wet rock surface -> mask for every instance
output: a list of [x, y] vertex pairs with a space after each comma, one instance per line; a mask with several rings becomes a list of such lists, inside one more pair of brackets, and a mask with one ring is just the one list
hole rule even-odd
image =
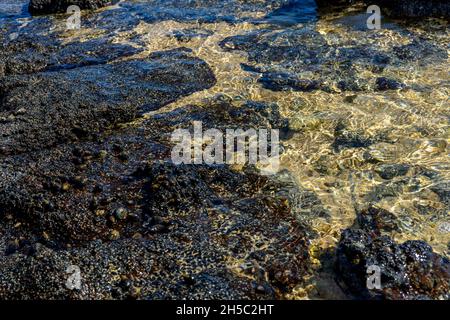
[[419, 0], [415, 0], [411, 1], [407, 0], [393, 1], [382, 0], [380, 1], [376, 1], [381, 7], [385, 8], [385, 11], [390, 15], [396, 17], [408, 17], [412, 18], [419, 17], [426, 17], [431, 16], [442, 17], [440, 16], [449, 17], [450, 15], [450, 5], [448, 1], [442, 0], [433, 0], [429, 1]]
[[[434, 253], [431, 247], [424, 241], [412, 240], [399, 244], [386, 235], [381, 235], [380, 231], [389, 231], [396, 227], [392, 214], [385, 210], [370, 207], [367, 211], [362, 212], [358, 217], [359, 228], [347, 229], [343, 233], [337, 249], [337, 259], [336, 266], [338, 274], [350, 291], [358, 297], [368, 299], [449, 299], [450, 267], [450, 261], [446, 258]], [[380, 267], [381, 288], [369, 289], [367, 285], [368, 274], [367, 269], [372, 266]]]
[[60, 69], [72, 69], [85, 66], [104, 64], [121, 58], [132, 56], [141, 50], [126, 45], [109, 43], [108, 39], [97, 39], [90, 41], [82, 42], [74, 42], [64, 45], [59, 41], [53, 38], [44, 36], [32, 37], [27, 35], [14, 40], [2, 42], [2, 49], [0, 59], [0, 76], [26, 74], [35, 73], [41, 71], [56, 71]]
[[88, 9], [93, 10], [117, 3], [119, 0], [31, 0], [29, 5], [29, 9], [30, 13], [35, 14], [65, 13], [70, 5], [74, 5], [78, 6], [81, 10]]
[[[2, 158], [1, 182], [2, 232], [6, 239], [0, 284], [1, 298], [133, 298], [154, 299], [187, 297], [192, 298], [279, 298], [303, 281], [308, 271], [305, 229], [298, 227], [292, 208], [294, 190], [282, 176], [271, 178], [261, 176], [250, 167], [242, 171], [234, 171], [223, 165], [212, 166], [194, 165], [176, 166], [166, 160], [170, 155], [170, 135], [176, 127], [186, 127], [184, 123], [199, 119], [215, 128], [235, 126], [284, 128], [287, 124], [280, 116], [275, 106], [257, 104], [250, 102], [238, 107], [220, 97], [201, 106], [190, 106], [146, 120], [140, 126], [102, 134], [98, 138], [56, 146], [51, 149]], [[73, 264], [79, 266], [83, 273], [84, 285], [80, 291], [70, 291], [65, 287], [66, 267]]]
[[[118, 221], [109, 228], [115, 228], [118, 239], [111, 241], [105, 231], [105, 240], [89, 241], [85, 245], [62, 249], [52, 248], [52, 241], [39, 240], [35, 243], [31, 240], [31, 252], [21, 249], [2, 258], [2, 276], [0, 282], [0, 293], [3, 298], [60, 298], [64, 297], [81, 298], [124, 298], [133, 297], [132, 286], [140, 289], [135, 298], [152, 299], [188, 297], [193, 298], [274, 298], [286, 292], [296, 283], [300, 283], [305, 270], [307, 256], [302, 234], [293, 230], [289, 208], [281, 199], [268, 195], [264, 188], [278, 188], [277, 183], [262, 180], [259, 176], [252, 174], [236, 174], [225, 168], [189, 167], [178, 167], [165, 163], [150, 165], [140, 173], [141, 183], [137, 182], [143, 189], [141, 211], [128, 207], [128, 212], [132, 216], [125, 221]], [[72, 264], [79, 266], [83, 273], [83, 288], [78, 291], [71, 291], [64, 287], [67, 266]], [[238, 183], [243, 187], [237, 194], [233, 189], [235, 185], [223, 185], [221, 181]], [[125, 279], [131, 282], [131, 287], [123, 288], [120, 282]], [[252, 198], [241, 199], [250, 190], [256, 192]], [[206, 196], [200, 201], [195, 192], [202, 192]], [[81, 206], [74, 214], [80, 217], [84, 211]], [[267, 249], [264, 244], [271, 239], [275, 241]], [[194, 184], [192, 189], [185, 189], [185, 183]], [[177, 204], [174, 197], [175, 193], [182, 202]], [[46, 221], [52, 218], [53, 214], [47, 213]], [[260, 286], [264, 286], [263, 292], [255, 290]], [[70, 216], [71, 222], [81, 223]], [[101, 220], [108, 221], [107, 213]], [[230, 271], [230, 263], [236, 269]], [[19, 237], [15, 231], [11, 236]], [[49, 232], [49, 239], [54, 235]]]

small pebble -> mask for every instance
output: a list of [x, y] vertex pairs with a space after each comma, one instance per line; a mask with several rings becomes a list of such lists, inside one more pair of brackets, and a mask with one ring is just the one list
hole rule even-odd
[[113, 240], [117, 240], [120, 236], [120, 232], [116, 230], [112, 230], [111, 233], [110, 237], [112, 241]]
[[70, 188], [70, 184], [66, 182], [65, 181], [62, 185], [62, 191], [68, 191]]
[[123, 220], [127, 218], [128, 214], [128, 212], [125, 208], [121, 207], [119, 208], [117, 208], [114, 212], [114, 217], [119, 220]]

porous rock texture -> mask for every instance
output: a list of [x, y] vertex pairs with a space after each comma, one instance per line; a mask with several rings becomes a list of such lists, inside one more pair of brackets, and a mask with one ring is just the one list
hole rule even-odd
[[78, 6], [81, 10], [88, 9], [93, 10], [101, 8], [118, 2], [118, 0], [31, 0], [29, 5], [29, 9], [30, 13], [35, 14], [65, 13], [70, 5], [74, 5]]
[[385, 0], [317, 0], [317, 3], [320, 8], [328, 9], [332, 6], [343, 6], [360, 3], [363, 3], [368, 6], [371, 5], [378, 5], [380, 8], [382, 13], [394, 17], [410, 18], [425, 17], [450, 17], [450, 3], [446, 0]]
[[[395, 300], [416, 299], [449, 299], [450, 279], [450, 260], [433, 252], [432, 248], [425, 241], [412, 240], [399, 244], [383, 233], [385, 231], [391, 231], [398, 228], [393, 214], [388, 211], [371, 206], [359, 214], [357, 221], [353, 227], [344, 231], [337, 249], [336, 266], [338, 276], [343, 282], [348, 290], [357, 297], [365, 299], [391, 299]], [[369, 288], [367, 284], [368, 275], [368, 269], [373, 266], [380, 267], [380, 280], [381, 288]]]

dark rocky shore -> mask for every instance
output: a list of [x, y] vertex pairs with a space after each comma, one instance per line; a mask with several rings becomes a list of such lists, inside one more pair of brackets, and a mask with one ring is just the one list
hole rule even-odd
[[117, 3], [120, 0], [55, 0], [31, 0], [30, 2], [29, 9], [30, 13], [35, 14], [63, 13], [65, 13], [68, 7], [72, 5], [76, 5], [83, 10], [93, 10], [97, 9]]
[[[246, 16], [257, 11], [267, 15], [288, 5], [290, 1], [203, 1], [177, 1], [122, 2], [118, 9], [86, 13], [85, 26], [102, 30], [100, 36], [81, 41], [64, 39], [64, 32], [50, 27], [55, 23], [51, 16], [35, 17], [23, 28], [11, 19], [0, 25], [0, 299], [284, 299], [298, 288], [306, 286], [312, 273], [310, 243], [317, 235], [308, 221], [329, 217], [327, 210], [315, 193], [302, 187], [286, 169], [272, 176], [262, 176], [254, 166], [235, 167], [226, 165], [174, 165], [170, 159], [172, 144], [169, 136], [177, 128], [190, 128], [193, 121], [202, 121], [204, 128], [280, 129], [282, 139], [288, 139], [295, 129], [276, 103], [216, 95], [195, 104], [181, 106], [167, 112], [157, 113], [164, 107], [194, 93], [213, 88], [219, 83], [212, 67], [182, 44], [196, 37], [210, 37], [213, 33], [185, 30], [169, 35], [180, 42], [179, 48], [148, 53], [137, 36], [127, 43], [114, 42], [115, 30], [130, 31], [142, 21], [149, 23], [169, 20], [237, 23], [245, 21], [259, 25], [261, 20]], [[260, 75], [259, 84], [270, 91], [324, 92], [332, 94], [428, 89], [405, 85], [402, 80], [383, 73], [385, 69], [402, 70], [412, 63], [427, 64], [448, 59], [446, 48], [415, 34], [410, 34], [411, 43], [398, 45], [388, 50], [345, 41], [333, 43], [309, 26], [297, 25], [282, 30], [275, 23], [265, 28], [222, 39], [219, 46], [225, 52], [246, 52], [249, 58], [242, 70]], [[363, 299], [449, 299], [450, 261], [438, 254], [424, 241], [397, 243], [383, 232], [399, 228], [391, 212], [375, 207], [384, 194], [367, 195], [368, 208], [359, 208], [355, 224], [343, 232], [336, 251], [332, 253], [332, 280], [341, 297]], [[354, 148], [366, 148], [380, 141], [394, 143], [382, 135], [369, 136], [348, 130], [344, 122], [335, 127], [332, 147], [336, 153]], [[29, 7], [32, 14], [62, 13], [71, 3], [92, 10], [117, 2], [106, 0], [32, 0]], [[449, 5], [443, 1], [433, 1], [419, 11], [400, 0], [400, 7], [390, 6], [395, 11], [418, 16], [445, 12]], [[384, 166], [377, 169], [387, 184], [404, 185], [394, 179], [415, 171], [408, 166]], [[374, 264], [381, 266], [383, 289], [371, 291], [366, 288], [366, 268]], [[69, 265], [77, 265], [82, 272], [82, 289], [72, 291], [65, 286]], [[449, 186], [437, 183], [431, 191], [448, 208]], [[371, 34], [368, 41], [376, 40], [381, 35]], [[431, 173], [417, 171], [415, 178]], [[304, 79], [305, 70], [314, 76]]]
[[332, 6], [345, 6], [360, 3], [365, 3], [367, 6], [372, 5], [378, 5], [383, 13], [393, 17], [414, 18], [435, 16], [450, 17], [450, 5], [448, 1], [444, 0], [317, 0], [318, 5], [325, 8]]
[[[380, 6], [384, 12], [392, 16], [399, 17], [413, 17], [436, 16], [441, 16], [450, 17], [450, 4], [445, 0], [400, 0], [396, 1], [386, 0], [377, 0], [373, 1], [361, 0], [317, 0], [319, 7], [342, 6], [353, 4], [360, 2], [365, 2], [369, 5], [375, 4]], [[30, 0], [29, 11], [33, 14], [66, 13], [67, 8], [71, 5], [77, 5], [83, 10], [93, 10], [118, 3], [118, 0]], [[266, 2], [280, 3], [284, 2], [287, 3], [290, 1], [268, 1]], [[244, 6], [246, 1], [236, 1]], [[160, 2], [155, 1], [157, 5]], [[261, 4], [266, 1], [260, 1]], [[254, 5], [258, 5], [257, 1]], [[213, 3], [216, 1], [210, 1]]]

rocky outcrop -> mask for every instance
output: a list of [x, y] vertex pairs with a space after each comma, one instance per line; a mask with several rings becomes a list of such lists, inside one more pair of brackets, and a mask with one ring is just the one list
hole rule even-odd
[[[249, 57], [248, 63], [242, 65], [243, 69], [249, 72], [261, 74], [259, 81], [264, 88], [275, 91], [294, 91], [309, 92], [319, 90], [330, 93], [346, 92], [398, 90], [407, 89], [406, 85], [395, 79], [381, 76], [386, 68], [404, 69], [410, 66], [411, 62], [422, 64], [439, 61], [445, 61], [447, 54], [445, 49], [432, 44], [423, 39], [413, 37], [411, 43], [400, 46], [394, 44], [391, 50], [379, 47], [375, 44], [370, 46], [358, 45], [351, 39], [341, 38], [343, 42], [338, 45], [334, 44], [335, 38], [323, 35], [310, 26], [301, 26], [276, 31], [264, 29], [226, 38], [219, 43], [225, 51], [245, 51]], [[374, 34], [370, 36], [375, 38], [380, 35]]]
[[[111, 15], [123, 18], [127, 21], [107, 21], [115, 26], [123, 27], [124, 22], [132, 20], [138, 21], [141, 20], [157, 20], [161, 19], [186, 20], [199, 19], [206, 22], [211, 22], [215, 20], [220, 20], [234, 22], [239, 20], [238, 16], [242, 13], [249, 12], [254, 12], [255, 10], [264, 11], [268, 13], [289, 3], [289, 0], [266, 0], [260, 1], [228, 0], [195, 1], [187, 0], [149, 0], [151, 1], [134, 3], [132, 6], [127, 5], [119, 8], [116, 12], [112, 12], [106, 13], [107, 18]], [[28, 11], [32, 14], [42, 14], [61, 13], [65, 12], [70, 5], [76, 5], [82, 9], [92, 10], [118, 3], [120, 0], [31, 0]], [[132, 12], [134, 17], [126, 14]]]
[[[351, 293], [357, 298], [370, 299], [449, 299], [450, 271], [450, 261], [446, 258], [434, 253], [431, 247], [424, 241], [406, 241], [400, 245], [387, 236], [382, 234], [383, 231], [391, 231], [397, 228], [395, 218], [392, 214], [385, 210], [371, 207], [359, 215], [357, 224], [352, 228], [345, 230], [342, 235], [337, 250], [336, 270], [339, 277]], [[368, 269], [374, 266], [380, 268], [380, 280], [381, 288], [375, 288], [369, 289], [367, 285]]]
[[379, 5], [382, 13], [395, 17], [406, 17], [410, 18], [431, 16], [438, 17], [442, 16], [446, 17], [450, 17], [450, 3], [446, 0], [399, 0], [395, 1], [389, 0], [334, 0], [316, 0], [317, 3], [320, 9], [325, 9], [326, 11], [330, 11], [330, 7], [335, 6], [344, 6], [359, 3], [365, 3], [367, 6], [372, 5]]
[[68, 7], [72, 5], [77, 5], [81, 10], [88, 9], [93, 10], [110, 5], [118, 2], [118, 0], [31, 0], [29, 6], [29, 12], [32, 14], [42, 14], [61, 13], [65, 13]]

